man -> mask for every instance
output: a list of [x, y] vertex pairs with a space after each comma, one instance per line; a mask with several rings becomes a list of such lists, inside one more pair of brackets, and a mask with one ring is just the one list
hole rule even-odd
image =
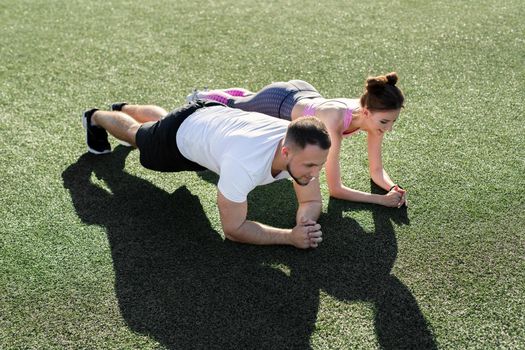
[[[321, 227], [317, 222], [322, 206], [318, 175], [326, 160], [331, 142], [324, 124], [314, 117], [301, 118], [291, 123], [258, 113], [233, 109], [214, 102], [198, 101], [168, 113], [158, 106], [130, 105], [126, 103], [113, 104], [110, 112], [94, 109], [84, 112], [82, 120], [87, 133], [88, 152], [102, 154], [111, 152], [107, 131], [118, 139], [139, 149], [141, 165], [149, 169], [168, 172], [210, 170], [219, 175], [217, 200], [222, 226], [226, 238], [238, 242], [263, 245], [276, 244], [285, 244], [304, 249], [317, 247], [322, 240]], [[296, 226], [292, 229], [282, 229], [247, 220], [247, 195], [254, 187], [292, 176], [299, 206], [296, 216]]]

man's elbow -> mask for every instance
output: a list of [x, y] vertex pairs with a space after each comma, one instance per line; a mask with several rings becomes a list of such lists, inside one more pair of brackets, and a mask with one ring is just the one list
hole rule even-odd
[[224, 234], [226, 239], [227, 239], [234, 242], [240, 242], [240, 241], [234, 233], [229, 233], [225, 231]]
[[227, 226], [223, 225], [223, 231], [225, 238], [231, 241], [236, 242], [241, 242], [240, 236], [239, 232], [240, 226], [236, 227], [237, 226]]

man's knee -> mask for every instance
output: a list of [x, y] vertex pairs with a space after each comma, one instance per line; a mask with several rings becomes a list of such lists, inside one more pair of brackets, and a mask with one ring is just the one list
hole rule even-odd
[[137, 123], [138, 124], [131, 125], [128, 129], [126, 135], [127, 133], [127, 139], [126, 141], [132, 145], [132, 146], [137, 147], [136, 140], [136, 136], [141, 124]]

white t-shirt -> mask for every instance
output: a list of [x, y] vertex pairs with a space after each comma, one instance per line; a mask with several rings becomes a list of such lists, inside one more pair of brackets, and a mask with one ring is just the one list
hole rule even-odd
[[274, 178], [271, 174], [271, 168], [278, 142], [283, 139], [286, 133], [289, 121], [279, 119], [255, 112], [249, 112], [222, 106], [213, 106], [199, 109], [187, 118], [181, 125], [177, 133], [177, 146], [184, 157], [203, 166], [219, 175], [218, 189], [228, 200], [239, 203], [246, 201], [248, 193], [257, 186], [267, 184], [283, 178], [290, 177], [287, 171], [283, 171]]

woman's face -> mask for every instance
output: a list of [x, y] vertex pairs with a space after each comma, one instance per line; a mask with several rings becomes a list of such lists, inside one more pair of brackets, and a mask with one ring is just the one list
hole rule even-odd
[[366, 131], [370, 132], [382, 134], [392, 130], [394, 124], [398, 117], [400, 113], [400, 109], [383, 111], [371, 111], [365, 108], [364, 110], [366, 121]]

